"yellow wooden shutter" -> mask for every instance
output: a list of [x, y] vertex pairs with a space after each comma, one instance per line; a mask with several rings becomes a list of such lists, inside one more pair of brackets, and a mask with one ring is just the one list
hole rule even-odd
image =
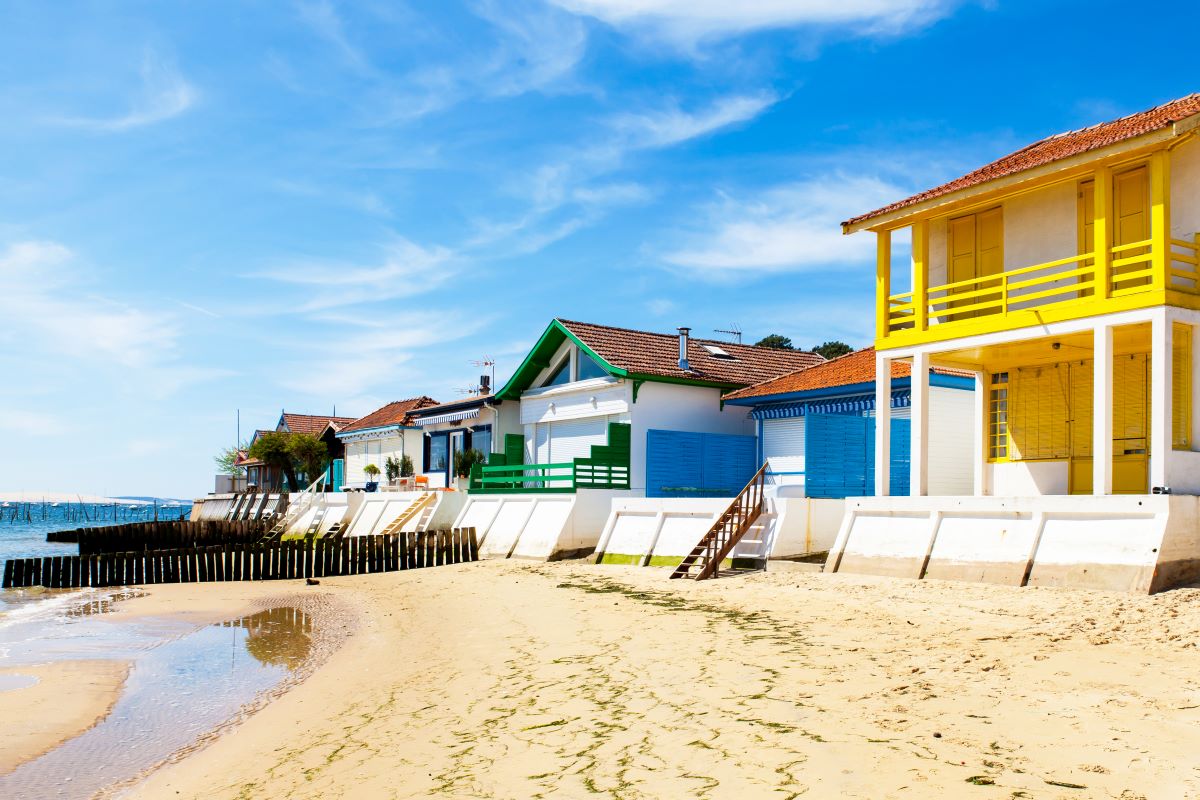
[[1113, 387], [1113, 450], [1115, 456], [1144, 454], [1148, 453], [1147, 424], [1147, 395], [1149, 375], [1149, 362], [1146, 354], [1118, 355], [1114, 360]]
[[1094, 372], [1093, 361], [1088, 361], [1072, 363], [1069, 367], [1071, 391], [1071, 456], [1075, 458], [1091, 458], [1093, 451], [1093, 379]]
[[1012, 460], [1032, 460], [1066, 458], [1070, 451], [1070, 435], [1068, 405], [1070, 381], [1066, 365], [1048, 365], [1039, 367], [1021, 368], [1012, 373], [1010, 430], [1012, 442]]
[[1172, 375], [1172, 448], [1187, 450], [1191, 448], [1192, 391], [1192, 338], [1193, 334], [1191, 326], [1175, 322], [1173, 330]]
[[977, 258], [976, 273], [978, 277], [997, 274], [1003, 272], [1003, 235], [1002, 210], [998, 207], [977, 214]]
[[[1149, 183], [1147, 170], [1144, 166], [1113, 175], [1113, 202], [1114, 212], [1113, 245], [1118, 246], [1147, 240], [1150, 235]], [[1145, 270], [1150, 266], [1149, 260], [1122, 265], [1113, 269], [1114, 276]], [[1115, 255], [1115, 260], [1149, 253], [1149, 247], [1140, 247], [1121, 251]], [[1151, 279], [1147, 277], [1115, 282], [1118, 289], [1148, 284]]]
[[976, 218], [974, 214], [950, 220], [948, 233], [949, 237], [949, 249], [948, 282], [952, 283], [976, 277]]

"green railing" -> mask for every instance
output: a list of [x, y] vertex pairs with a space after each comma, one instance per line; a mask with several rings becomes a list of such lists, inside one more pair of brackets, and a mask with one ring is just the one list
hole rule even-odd
[[576, 489], [574, 463], [566, 463], [531, 465], [473, 465], [470, 478], [469, 491], [476, 493], [508, 493], [520, 491], [555, 492], [573, 493]]
[[524, 438], [517, 434], [507, 434], [504, 452], [491, 454], [490, 464], [472, 466], [468, 491], [472, 493], [508, 493], [525, 492], [548, 493], [574, 493], [578, 488], [601, 489], [628, 489], [630, 484], [630, 425], [621, 423], [611, 423], [608, 432], [608, 444], [591, 447], [591, 457], [574, 459], [570, 462], [546, 464], [520, 464], [524, 448]]

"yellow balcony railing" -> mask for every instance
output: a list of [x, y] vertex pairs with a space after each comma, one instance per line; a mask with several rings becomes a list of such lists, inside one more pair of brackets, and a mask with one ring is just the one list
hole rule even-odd
[[[883, 339], [942, 339], [988, 331], [1020, 327], [1042, 321], [1083, 317], [1139, 305], [1138, 299], [1127, 298], [1166, 290], [1200, 296], [1200, 233], [1191, 241], [1170, 238], [1167, 256], [1159, 268], [1151, 239], [1111, 247], [1107, 291], [1099, 291], [1095, 253], [1085, 253], [1014, 270], [932, 286], [918, 299], [912, 291], [889, 295], [886, 330], [880, 332]], [[922, 320], [926, 329], [916, 330]]]

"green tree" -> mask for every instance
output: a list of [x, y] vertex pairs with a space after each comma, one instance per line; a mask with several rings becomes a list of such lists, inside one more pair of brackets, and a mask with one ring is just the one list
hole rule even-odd
[[245, 475], [245, 469], [237, 465], [240, 452], [248, 449], [248, 444], [244, 443], [239, 448], [228, 447], [221, 450], [214, 458], [220, 474], [230, 475], [240, 477]]
[[291, 439], [294, 434], [273, 431], [261, 434], [254, 442], [249, 449], [248, 455], [252, 458], [260, 460], [267, 466], [279, 469], [283, 474], [291, 490], [298, 491], [302, 488], [297, 478], [297, 462], [291, 448]]
[[291, 434], [288, 443], [288, 449], [293, 458], [294, 468], [305, 475], [307, 481], [312, 482], [325, 471], [329, 464], [328, 449], [326, 443], [314, 435], [308, 434]]
[[795, 348], [790, 338], [779, 334], [771, 334], [755, 343], [755, 346], [774, 349], [789, 350], [794, 350]]
[[813, 348], [812, 352], [816, 353], [827, 359], [833, 359], [841, 356], [853, 352], [853, 348], [849, 345], [840, 341], [835, 340], [833, 341], [827, 341]]

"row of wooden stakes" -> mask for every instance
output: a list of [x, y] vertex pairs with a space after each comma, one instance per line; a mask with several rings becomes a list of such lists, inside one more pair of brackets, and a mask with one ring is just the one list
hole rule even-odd
[[50, 588], [102, 587], [197, 582], [294, 579], [387, 572], [444, 565], [478, 560], [478, 545], [475, 528], [342, 538], [282, 541], [265, 544], [229, 544], [198, 548], [185, 548], [7, 560], [3, 567], [2, 588], [43, 587]]

